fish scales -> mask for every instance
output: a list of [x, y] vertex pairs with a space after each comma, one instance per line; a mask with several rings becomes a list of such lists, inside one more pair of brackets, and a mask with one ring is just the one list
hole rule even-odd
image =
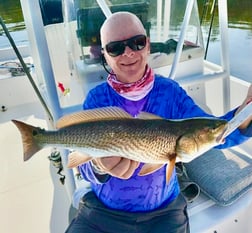
[[[79, 126], [71, 126], [60, 130], [53, 133], [49, 132], [48, 139], [42, 144], [55, 144], [58, 146], [62, 146], [70, 145], [71, 147], [80, 148], [91, 147], [103, 153], [110, 153], [122, 155], [127, 157], [131, 156], [136, 159], [134, 156], [142, 157], [139, 159], [148, 162], [154, 162], [158, 157], [160, 160], [160, 155], [164, 150], [166, 155], [171, 149], [174, 153], [174, 145], [172, 148], [167, 140], [169, 140], [167, 132], [163, 129], [159, 131], [156, 130], [159, 126], [161, 122], [150, 120], [129, 119], [131, 120], [123, 120], [103, 121], [95, 123], [92, 122], [78, 125]], [[162, 128], [165, 126], [162, 123]], [[167, 162], [167, 157], [164, 158]]]

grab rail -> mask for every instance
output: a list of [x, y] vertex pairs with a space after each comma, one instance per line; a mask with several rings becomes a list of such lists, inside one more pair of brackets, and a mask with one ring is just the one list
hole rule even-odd
[[189, 0], [186, 7], [184, 20], [183, 20], [181, 32], [179, 38], [179, 39], [176, 50], [174, 59], [172, 65], [171, 70], [169, 76], [172, 79], [174, 79], [176, 74], [179, 61], [179, 60], [181, 56], [182, 51], [185, 37], [186, 30], [188, 26], [190, 18], [194, 3], [194, 0]]

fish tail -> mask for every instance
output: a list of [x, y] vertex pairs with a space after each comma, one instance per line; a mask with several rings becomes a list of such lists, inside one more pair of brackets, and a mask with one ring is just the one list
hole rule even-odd
[[38, 127], [35, 127], [24, 123], [16, 120], [12, 120], [12, 122], [16, 125], [19, 130], [21, 134], [23, 146], [23, 150], [24, 158], [23, 156], [24, 161], [26, 161], [32, 157], [35, 153], [42, 149], [42, 147], [38, 145], [34, 138], [33, 133], [39, 129]]
[[168, 184], [173, 173], [175, 165], [176, 159], [176, 157], [174, 157], [174, 158], [170, 160], [169, 164], [167, 165], [166, 172], [166, 183]]

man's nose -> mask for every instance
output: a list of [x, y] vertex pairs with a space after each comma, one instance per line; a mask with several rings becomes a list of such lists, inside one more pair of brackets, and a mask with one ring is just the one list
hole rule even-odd
[[126, 46], [124, 51], [123, 55], [130, 57], [134, 56], [135, 52], [136, 51], [134, 51], [128, 46]]

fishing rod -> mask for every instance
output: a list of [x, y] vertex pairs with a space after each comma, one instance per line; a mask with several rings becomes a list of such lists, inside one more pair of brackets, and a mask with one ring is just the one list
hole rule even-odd
[[53, 117], [45, 101], [35, 83], [29, 71], [29, 69], [26, 65], [26, 64], [23, 59], [18, 49], [15, 44], [15, 43], [8, 30], [4, 22], [3, 21], [1, 15], [0, 18], [0, 23], [4, 31], [4, 32], [8, 39], [19, 60], [22, 67], [30, 82], [36, 94], [45, 110], [48, 115], [49, 119], [53, 121], [54, 118]]
[[204, 59], [206, 59], [208, 51], [209, 44], [212, 30], [215, 13], [215, 10], [217, 5], [217, 1], [215, 0], [213, 0], [211, 12], [211, 17], [210, 26], [208, 34], [206, 47]]
[[[215, 0], [213, 0], [212, 5], [210, 11], [211, 18], [210, 21], [210, 25], [209, 27], [207, 40], [206, 45], [204, 57], [204, 59], [206, 59], [208, 51], [209, 44], [212, 30], [214, 18], [217, 5], [217, 1]], [[200, 25], [202, 26], [203, 22], [206, 18], [208, 10], [210, 3], [210, 1], [209, 0], [205, 0], [203, 10], [200, 21]]]

